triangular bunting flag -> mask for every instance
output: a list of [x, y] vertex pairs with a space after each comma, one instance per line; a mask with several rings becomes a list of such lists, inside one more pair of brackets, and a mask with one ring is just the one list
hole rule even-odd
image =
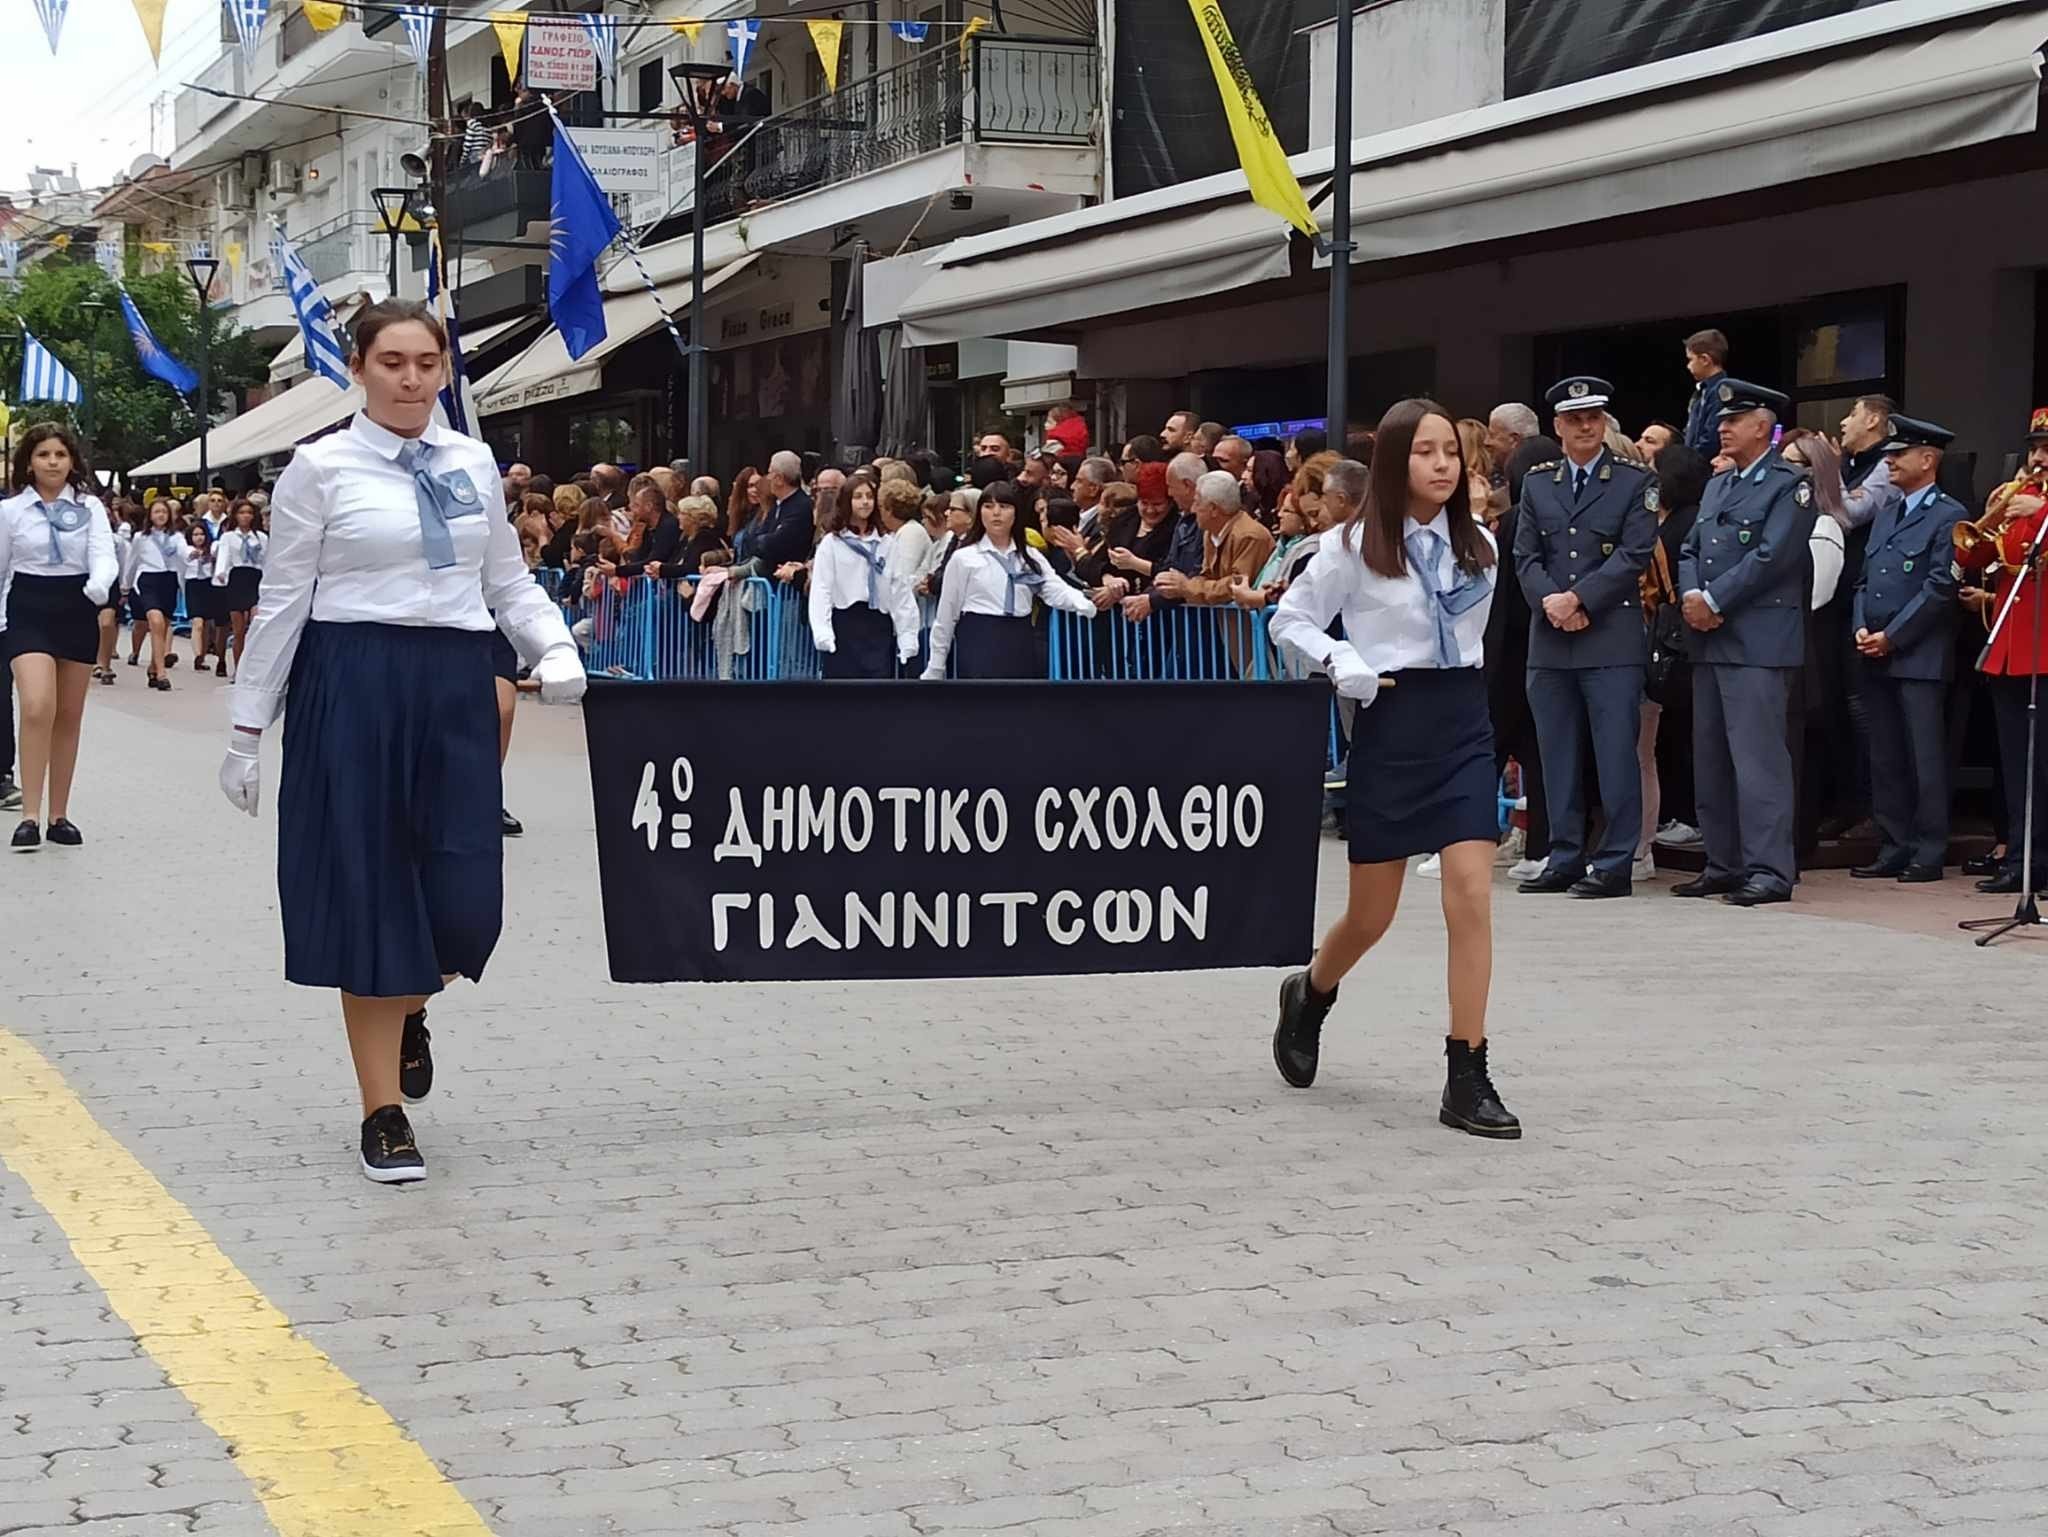
[[744, 80], [749, 59], [760, 32], [759, 20], [742, 19], [729, 22], [726, 29], [728, 34], [734, 65], [734, 75], [736, 79]]
[[428, 71], [434, 21], [435, 7], [425, 4], [405, 4], [399, 8], [407, 45], [421, 74]]
[[35, 9], [45, 31], [52, 54], [55, 55], [58, 49], [59, 39], [68, 6], [68, 0], [35, 0]]
[[978, 16], [971, 19], [962, 31], [959, 41], [960, 53], [963, 64], [967, 60], [972, 40], [976, 34], [990, 25], [989, 18]]
[[806, 24], [823, 66], [829, 90], [836, 91], [842, 42], [846, 23], [838, 20], [813, 20]]
[[891, 31], [900, 41], [921, 45], [928, 38], [930, 23], [921, 21], [894, 21], [888, 24]]
[[133, 0], [134, 7], [154, 60], [160, 61], [163, 22], [168, 0]]
[[493, 12], [488, 16], [497, 38], [506, 67], [508, 79], [516, 83], [521, 79], [521, 59], [525, 30], [525, 18], [521, 13]]
[[307, 20], [316, 32], [326, 32], [339, 25], [345, 18], [345, 5], [327, 0], [302, 0], [302, 8]]
[[246, 62], [253, 66], [270, 6], [269, 0], [224, 0]]
[[688, 20], [672, 20], [669, 24], [674, 31], [683, 36], [693, 45], [697, 43], [704, 25], [704, 21]]

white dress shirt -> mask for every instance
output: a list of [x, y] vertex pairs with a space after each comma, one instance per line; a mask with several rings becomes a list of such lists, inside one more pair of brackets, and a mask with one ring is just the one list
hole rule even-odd
[[[891, 619], [898, 656], [906, 660], [917, 654], [922, 624], [914, 595], [907, 584], [896, 581], [888, 571], [889, 541], [876, 533], [862, 537], [849, 531], [825, 535], [814, 552], [809, 579], [808, 611], [815, 643], [820, 653], [831, 653], [837, 648], [832, 616], [840, 609], [870, 605]], [[884, 570], [876, 573], [862, 553], [845, 542], [851, 538], [883, 565]], [[871, 573], [878, 601], [869, 605]]]
[[556, 650], [576, 654], [566, 624], [524, 564], [517, 535], [507, 520], [496, 461], [488, 445], [434, 423], [422, 435], [433, 450], [430, 468], [436, 476], [462, 469], [478, 493], [474, 512], [447, 520], [456, 563], [439, 571], [427, 564], [414, 481], [397, 460], [406, 441], [358, 411], [349, 428], [299, 448], [274, 489], [262, 590], [232, 694], [233, 724], [261, 731], [281, 713], [300, 635], [306, 622], [362, 622], [489, 631], [495, 622], [530, 666]]
[[1092, 600], [1054, 575], [1043, 554], [1026, 546], [1014, 546], [1006, 551], [997, 550], [986, 538], [959, 547], [946, 564], [939, 603], [934, 620], [926, 678], [943, 677], [958, 620], [965, 613], [994, 617], [1029, 618], [1033, 590], [1019, 581], [1013, 587], [1010, 574], [1030, 572], [1044, 578], [1036, 593], [1048, 606], [1092, 619], [1098, 612]]
[[1842, 576], [1846, 558], [1845, 535], [1833, 516], [1823, 513], [1817, 518], [1809, 540], [1809, 550], [1814, 578], [1809, 607], [1816, 611], [1833, 599]]
[[178, 576], [181, 588], [185, 572], [185, 558], [190, 546], [182, 536], [170, 530], [148, 529], [138, 535], [130, 544], [124, 584], [132, 588], [140, 576], [148, 574], [169, 573]]
[[268, 537], [260, 532], [243, 533], [231, 531], [223, 534], [215, 544], [211, 578], [215, 585], [226, 585], [232, 571], [246, 566], [261, 569], [265, 561], [268, 544]]
[[[1324, 535], [1314, 557], [1289, 586], [1268, 625], [1272, 639], [1325, 670], [1332, 655], [1347, 647], [1364, 667], [1378, 674], [1439, 667], [1434, 599], [1411, 571], [1399, 578], [1385, 578], [1366, 567], [1360, 548], [1363, 530], [1351, 529], [1349, 540], [1335, 529]], [[1455, 616], [1453, 630], [1461, 667], [1480, 667], [1484, 661], [1483, 634], [1493, 595]], [[1437, 576], [1441, 592], [1450, 592], [1459, 576], [1450, 548], [1447, 515], [1440, 512], [1428, 526], [1438, 534]], [[1344, 640], [1333, 639], [1327, 632], [1332, 620], [1342, 615]], [[1490, 590], [1498, 580], [1498, 562], [1483, 574]], [[1420, 526], [1412, 518], [1404, 520], [1404, 540]], [[1489, 531], [1477, 525], [1491, 547], [1495, 543]]]
[[202, 551], [188, 544], [183, 554], [181, 576], [184, 583], [213, 583], [215, 572], [217, 551], [211, 547]]
[[80, 528], [56, 533], [58, 560], [51, 560], [51, 526], [38, 493], [32, 487], [0, 502], [0, 634], [5, 632], [8, 600], [14, 575], [82, 577], [87, 595], [96, 603], [103, 602], [120, 578], [120, 562], [103, 503], [94, 495], [59, 499], [84, 506], [88, 514]]

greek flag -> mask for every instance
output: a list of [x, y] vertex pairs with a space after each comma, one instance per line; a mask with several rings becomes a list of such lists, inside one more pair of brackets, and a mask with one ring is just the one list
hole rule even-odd
[[303, 336], [307, 368], [345, 390], [352, 384], [346, 365], [347, 353], [338, 333], [333, 310], [293, 245], [279, 233], [276, 250]]
[[928, 36], [930, 23], [921, 21], [894, 21], [888, 24], [892, 32], [900, 41], [917, 44], [923, 43]]
[[18, 396], [21, 401], [47, 401], [78, 404], [83, 396], [78, 381], [44, 345], [23, 326], [24, 351]]
[[734, 77], [738, 80], [744, 80], [747, 65], [753, 48], [760, 34], [760, 22], [754, 18], [729, 21], [727, 29], [734, 65]]
[[269, 10], [269, 0], [227, 0], [227, 8], [247, 63], [253, 66]]
[[448, 382], [440, 393], [439, 400], [448, 425], [457, 432], [470, 435], [475, 418], [473, 394], [467, 377], [453, 295], [446, 290], [442, 277], [444, 257], [437, 228], [430, 237], [427, 279], [427, 300], [444, 327], [447, 337], [450, 369]]
[[618, 34], [619, 17], [587, 12], [581, 19], [591, 42], [600, 73], [603, 77], [616, 79], [617, 70]]
[[201, 381], [195, 372], [167, 352], [155, 338], [125, 288], [121, 287], [118, 292], [121, 309], [137, 353], [138, 360], [144, 371], [182, 394], [187, 394], [199, 388]]
[[408, 47], [420, 72], [424, 75], [428, 71], [434, 18], [434, 7], [426, 4], [408, 4], [398, 7]]

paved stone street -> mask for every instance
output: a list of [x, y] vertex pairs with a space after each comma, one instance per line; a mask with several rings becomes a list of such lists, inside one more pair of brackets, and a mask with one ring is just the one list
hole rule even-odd
[[[1275, 975], [1238, 973], [950, 985], [625, 989], [606, 982], [579, 713], [522, 704], [507, 793], [529, 834], [508, 847], [508, 933], [483, 987], [455, 989], [432, 1013], [441, 1082], [415, 1116], [433, 1177], [406, 1192], [372, 1187], [356, 1172], [354, 1088], [332, 999], [283, 985], [271, 865], [274, 821], [236, 818], [215, 792], [224, 686], [180, 672], [168, 697], [129, 672], [91, 698], [76, 816], [89, 844], [0, 863], [0, 1026], [32, 1044], [294, 1327], [399, 1423], [500, 1537], [707, 1533], [736, 1537], [1033, 1537], [1688, 1534], [2037, 1533], [2048, 1528], [2048, 1241], [2042, 1221], [2048, 948], [2025, 939], [1997, 951], [1827, 913], [1868, 909], [1823, 877], [1793, 907], [1747, 912], [1649, 894], [1604, 904], [1499, 896], [1496, 1075], [1529, 1136], [1491, 1145], [1439, 1129], [1442, 937], [1433, 884], [1416, 880], [1394, 935], [1347, 986], [1314, 1091], [1286, 1091], [1268, 1056]], [[228, 1447], [129, 1332], [19, 1173], [0, 1170], [0, 1533], [257, 1534], [274, 1526]], [[336, 1531], [410, 1537], [371, 1511]], [[1956, 882], [1927, 901], [1995, 914]], [[1343, 879], [1335, 843], [1326, 844], [1325, 902]]]

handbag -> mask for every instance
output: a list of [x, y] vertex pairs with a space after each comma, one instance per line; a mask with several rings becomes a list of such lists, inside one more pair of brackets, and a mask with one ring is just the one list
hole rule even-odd
[[1689, 643], [1664, 544], [1660, 539], [1653, 548], [1653, 565], [1660, 600], [1650, 616], [1646, 691], [1651, 699], [1661, 704], [1668, 702], [1666, 696], [1673, 691], [1675, 679], [1689, 659]]

